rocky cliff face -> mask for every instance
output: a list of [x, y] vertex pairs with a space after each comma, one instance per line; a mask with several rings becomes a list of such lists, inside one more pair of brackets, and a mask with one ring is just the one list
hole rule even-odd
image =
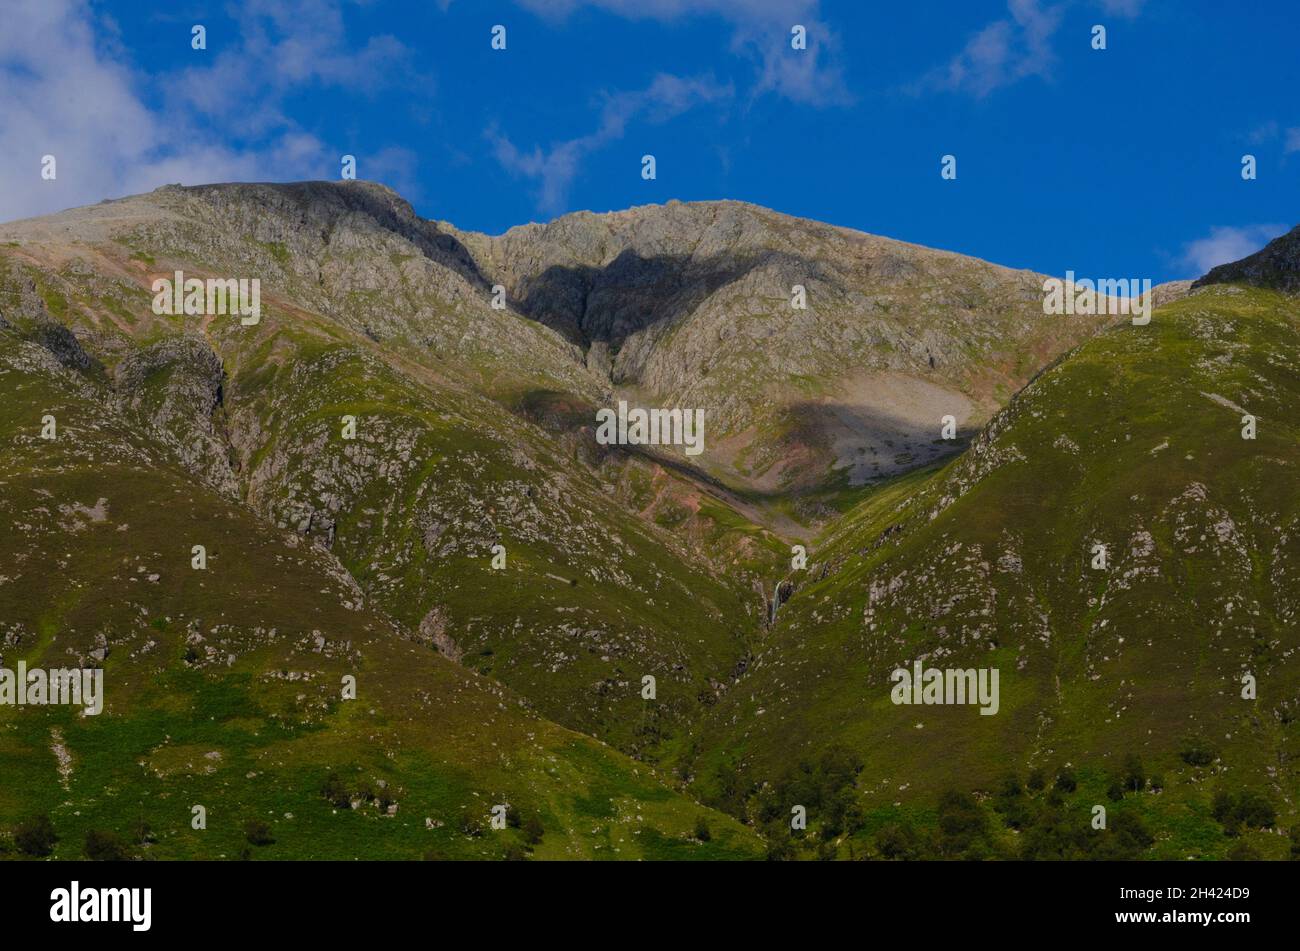
[[[739, 202], [672, 203], [601, 215], [580, 213], [490, 237], [419, 218], [405, 201], [381, 185], [351, 182], [180, 187], [4, 229], [28, 240], [125, 243], [147, 260], [189, 261], [197, 273], [255, 274], [287, 307], [310, 310], [493, 398], [516, 401], [538, 391], [556, 391], [591, 407], [622, 396], [640, 404], [704, 409], [712, 451], [692, 463], [738, 487], [763, 489], [858, 484], [908, 469], [961, 444], [936, 444], [943, 415], [954, 415], [964, 434], [974, 430], [1043, 364], [1094, 333], [1103, 320], [1042, 315], [1042, 276], [788, 216]], [[492, 287], [505, 287], [505, 308], [492, 307]]]
[[[644, 207], [603, 215], [579, 213], [546, 224], [518, 227], [497, 238], [459, 234], [484, 273], [508, 287], [512, 304], [585, 350], [587, 366], [617, 387], [671, 405], [706, 407], [720, 452], [705, 462], [713, 472], [744, 483], [771, 487], [820, 481], [832, 468], [857, 483], [908, 467], [907, 455], [921, 462], [949, 411], [968, 427], [982, 422], [1044, 362], [1097, 331], [1100, 320], [1048, 318], [1042, 314], [1042, 276], [783, 215], [745, 203], [722, 201]], [[917, 419], [915, 390], [927, 389], [930, 403]], [[864, 456], [875, 456], [884, 466], [858, 465]]]
[[1194, 283], [1192, 287], [1202, 287], [1216, 284], [1239, 283], [1291, 293], [1300, 293], [1300, 225], [1276, 239], [1258, 252], [1241, 260], [1216, 267]]

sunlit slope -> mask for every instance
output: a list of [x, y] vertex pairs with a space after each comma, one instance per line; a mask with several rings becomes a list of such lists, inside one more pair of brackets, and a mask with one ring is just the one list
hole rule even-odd
[[[105, 710], [92, 718], [67, 707], [0, 706], [0, 829], [48, 813], [59, 837], [55, 857], [79, 858], [87, 832], [113, 833], [133, 853], [158, 857], [388, 858], [537, 856], [542, 857], [744, 857], [757, 851], [751, 832], [667, 789], [651, 772], [599, 743], [538, 718], [515, 693], [454, 665], [377, 613], [335, 559], [308, 539], [270, 526], [211, 488], [197, 484], [166, 447], [153, 443], [129, 416], [110, 411], [101, 383], [61, 366], [46, 348], [17, 338], [11, 327], [0, 338], [0, 651], [4, 666], [104, 667]], [[504, 831], [490, 829], [490, 808], [507, 802], [520, 818]], [[257, 822], [274, 842], [254, 845], [248, 824]], [[43, 416], [56, 420], [57, 440], [40, 439]], [[206, 547], [207, 569], [192, 568], [192, 546]], [[356, 700], [342, 699], [344, 676], [356, 677]], [[206, 810], [207, 830], [191, 828], [196, 804]], [[695, 839], [701, 817], [712, 830], [707, 845]], [[545, 830], [540, 841], [528, 841], [532, 818]], [[14, 846], [1, 835], [0, 853]]]
[[[263, 290], [261, 321], [246, 327], [236, 316], [156, 316], [146, 285], [152, 273], [245, 273], [263, 252], [254, 238], [241, 253], [225, 231], [204, 248], [217, 258], [201, 265], [174, 246], [188, 230], [151, 208], [148, 226], [130, 228], [130, 249], [115, 241], [64, 244], [39, 236], [0, 254], [5, 304], [15, 331], [33, 340], [64, 333], [72, 357], [105, 383], [101, 394], [204, 484], [245, 503], [262, 519], [329, 547], [366, 592], [405, 628], [448, 656], [518, 689], [546, 716], [645, 756], [666, 736], [677, 734], [730, 680], [766, 610], [757, 583], [771, 559], [775, 540], [681, 478], [643, 464], [613, 466], [603, 475], [587, 441], [546, 429], [523, 412], [482, 393], [464, 359], [432, 367], [427, 356], [356, 331], [353, 319], [313, 311], [300, 304], [297, 273], [271, 271]], [[522, 360], [511, 385], [514, 394], [545, 392]], [[642, 699], [643, 677], [656, 678], [656, 703]], [[528, 334], [553, 332], [513, 315]]]
[[[775, 777], [797, 760], [839, 743], [859, 752], [867, 763], [857, 785], [870, 804], [923, 800], [946, 788], [989, 789], [1000, 775], [1037, 766], [1118, 770], [1125, 755], [1136, 753], [1167, 779], [1157, 810], [1208, 813], [1208, 798], [1218, 787], [1263, 789], [1288, 811], [1298, 790], [1295, 757], [1300, 689], [1300, 471], [1300, 309], [1295, 298], [1258, 288], [1210, 287], [1158, 310], [1146, 327], [1122, 326], [1088, 342], [1030, 384], [957, 461], [929, 477], [917, 476], [868, 500], [826, 536], [747, 674], [710, 715], [697, 771], [703, 789], [717, 796], [717, 770], [733, 762], [751, 782]], [[1001, 709], [983, 717], [976, 706], [913, 706], [892, 704], [890, 672], [919, 660], [932, 667], [998, 668]], [[1212, 766], [1197, 771], [1180, 757], [1191, 739], [1201, 739], [1220, 755]], [[1241, 438], [1246, 413], [1257, 418], [1256, 439]], [[1245, 674], [1257, 681], [1257, 700], [1242, 699]], [[1105, 546], [1106, 568], [1093, 568], [1094, 545]]]
[[[749, 635], [761, 625], [762, 601], [726, 563], [708, 563], [667, 527], [640, 518], [602, 488], [581, 463], [541, 432], [488, 400], [440, 391], [357, 347], [298, 349], [269, 380], [264, 366], [232, 374], [227, 402], [236, 432], [258, 428], [260, 438], [243, 465], [252, 506], [275, 522], [331, 546], [365, 591], [419, 637], [462, 663], [494, 676], [526, 695], [546, 715], [632, 750], [642, 750], [688, 723], [745, 654]], [[656, 703], [642, 700], [642, 683], [648, 675], [656, 680]], [[355, 420], [355, 437], [344, 437], [345, 416]]]

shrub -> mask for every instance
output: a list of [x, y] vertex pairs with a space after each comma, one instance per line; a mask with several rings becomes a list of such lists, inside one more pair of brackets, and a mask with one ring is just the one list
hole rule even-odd
[[1073, 793], [1077, 788], [1077, 781], [1072, 770], [1064, 768], [1058, 772], [1054, 785], [1056, 790], [1066, 793]]
[[1104, 849], [1099, 857], [1130, 860], [1141, 857], [1141, 853], [1154, 844], [1155, 839], [1148, 831], [1137, 814], [1126, 812], [1117, 812], [1110, 822], [1110, 836], [1105, 840], [1108, 847]]
[[1123, 768], [1123, 784], [1125, 789], [1130, 791], [1139, 792], [1145, 788], [1146, 782], [1145, 772], [1141, 758], [1136, 754], [1130, 753], [1125, 758]]
[[93, 861], [125, 861], [131, 857], [125, 845], [118, 836], [110, 832], [103, 832], [92, 830], [86, 834], [83, 851], [86, 858]]
[[1193, 766], [1207, 766], [1218, 758], [1218, 753], [1210, 743], [1202, 738], [1193, 736], [1183, 739], [1179, 753], [1180, 757], [1186, 763]]
[[768, 861], [793, 861], [797, 855], [797, 850], [786, 826], [782, 822], [778, 821], [768, 827], [766, 831], [767, 848], [766, 857]]
[[1260, 793], [1248, 790], [1236, 794], [1221, 790], [1215, 794], [1212, 806], [1212, 815], [1224, 828], [1226, 835], [1235, 836], [1244, 828], [1255, 829], [1270, 828], [1276, 824], [1276, 812], [1270, 801]]
[[350, 804], [350, 795], [342, 780], [336, 772], [331, 772], [321, 790], [321, 795], [336, 808], [348, 808]]
[[275, 842], [270, 826], [262, 820], [249, 820], [244, 827], [245, 838], [251, 845], [260, 846], [270, 845]]
[[945, 855], [954, 856], [970, 851], [977, 843], [982, 844], [987, 825], [985, 814], [975, 800], [967, 793], [950, 790], [941, 796], [938, 809], [938, 821], [940, 833], [940, 848]]
[[1239, 840], [1228, 853], [1226, 858], [1230, 861], [1260, 861], [1262, 858], [1261, 854], [1253, 847], [1247, 843]]
[[40, 815], [17, 824], [13, 832], [15, 844], [21, 853], [33, 857], [45, 857], [51, 855], [58, 839], [48, 815]]
[[465, 809], [460, 815], [459, 826], [462, 833], [467, 836], [474, 837], [480, 837], [483, 833], [483, 826], [479, 819], [474, 816]]
[[1276, 822], [1276, 810], [1268, 799], [1258, 792], [1248, 790], [1240, 793], [1237, 802], [1237, 816], [1245, 827], [1253, 829], [1272, 828]]
[[711, 832], [707, 820], [704, 816], [698, 816], [695, 823], [694, 837], [701, 842], [709, 842], [711, 839]]

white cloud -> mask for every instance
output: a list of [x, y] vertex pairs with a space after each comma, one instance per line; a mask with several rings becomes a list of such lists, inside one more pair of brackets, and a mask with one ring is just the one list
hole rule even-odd
[[1270, 241], [1290, 230], [1283, 224], [1259, 224], [1239, 227], [1221, 226], [1211, 228], [1210, 233], [1185, 245], [1179, 261], [1195, 276], [1201, 276], [1218, 265], [1237, 261], [1256, 252]]
[[[28, 217], [152, 189], [162, 184], [311, 178], [337, 169], [337, 155], [285, 117], [278, 105], [284, 95], [305, 84], [352, 84], [364, 90], [374, 71], [385, 77], [401, 76], [401, 57], [391, 38], [377, 37], [353, 55], [345, 48], [337, 0], [250, 0], [235, 16], [246, 34], [231, 53], [218, 55], [209, 66], [151, 78], [123, 63], [110, 23], [97, 17], [88, 0], [10, 0], [5, 6], [0, 41], [0, 72], [5, 96], [0, 101], [0, 221]], [[193, 116], [227, 122], [232, 134], [217, 138], [194, 125]], [[57, 179], [41, 180], [41, 158], [48, 153], [57, 160]], [[384, 153], [376, 166], [400, 174], [400, 155]], [[147, 104], [154, 87], [163, 90], [165, 107], [155, 109]], [[378, 63], [395, 57], [396, 69], [378, 69]], [[181, 33], [188, 51], [188, 28]]]
[[945, 65], [934, 70], [909, 89], [914, 93], [936, 90], [966, 92], [978, 98], [984, 97], [997, 89], [1031, 76], [1049, 77], [1056, 60], [1050, 41], [1059, 28], [1066, 5], [1044, 6], [1037, 0], [1008, 0], [1008, 17], [990, 23], [970, 37], [964, 48]]
[[1284, 153], [1289, 154], [1293, 152], [1300, 152], [1300, 127], [1286, 129], [1284, 143]]
[[386, 34], [370, 37], [360, 49], [350, 49], [341, 0], [244, 0], [236, 18], [240, 31], [239, 42], [198, 59], [198, 64], [166, 78], [166, 87], [171, 108], [191, 108], [217, 120], [238, 116], [240, 129], [261, 132], [289, 124], [279, 105], [291, 91], [307, 86], [346, 87], [347, 91], [372, 95], [386, 88], [419, 81], [426, 90], [430, 80], [416, 75], [411, 51], [395, 37]]
[[699, 105], [724, 101], [734, 97], [734, 88], [729, 84], [723, 85], [711, 77], [686, 78], [660, 73], [645, 90], [610, 94], [605, 97], [598, 127], [591, 133], [555, 144], [546, 149], [536, 145], [531, 151], [523, 151], [495, 127], [490, 127], [486, 133], [502, 166], [511, 172], [538, 181], [538, 209], [550, 213], [561, 211], [583, 159], [597, 150], [623, 137], [629, 123], [639, 116], [652, 123], [665, 122]]

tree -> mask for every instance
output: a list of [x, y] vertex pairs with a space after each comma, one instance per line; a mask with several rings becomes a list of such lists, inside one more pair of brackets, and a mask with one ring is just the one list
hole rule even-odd
[[1251, 790], [1247, 790], [1240, 793], [1237, 799], [1236, 812], [1243, 826], [1253, 829], [1270, 828], [1276, 824], [1276, 811], [1270, 801], [1260, 793]]
[[939, 802], [938, 815], [940, 835], [940, 848], [944, 855], [955, 856], [968, 852], [978, 843], [982, 845], [987, 826], [985, 814], [977, 802], [967, 793], [950, 789], [942, 795]]
[[711, 839], [711, 832], [706, 818], [702, 815], [696, 818], [694, 834], [694, 837], [701, 842], [709, 842]]
[[1212, 803], [1212, 815], [1224, 828], [1225, 833], [1230, 836], [1237, 836], [1244, 828], [1253, 829], [1270, 828], [1276, 824], [1276, 810], [1268, 799], [1260, 793], [1250, 790], [1243, 791], [1235, 794], [1221, 789], [1216, 794]]

